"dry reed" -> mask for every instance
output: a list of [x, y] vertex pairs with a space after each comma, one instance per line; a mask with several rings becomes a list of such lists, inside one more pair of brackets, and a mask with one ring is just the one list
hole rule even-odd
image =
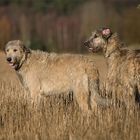
[[87, 116], [84, 114], [82, 114], [77, 104], [74, 99], [73, 94], [71, 93], [67, 95], [52, 96], [44, 98], [42, 98], [38, 106], [34, 106], [30, 101], [28, 95], [24, 92], [22, 88], [20, 88], [13, 83], [4, 81], [0, 81], [0, 97], [1, 95], [0, 102], [0, 140], [33, 140], [69, 140], [97, 140], [106, 140], [111, 139], [116, 140], [120, 139], [125, 140], [136, 140], [140, 139], [140, 124], [139, 119], [140, 115], [140, 111], [136, 108], [132, 110], [126, 110], [122, 108], [118, 108], [98, 109], [96, 113], [95, 111], [92, 116]]

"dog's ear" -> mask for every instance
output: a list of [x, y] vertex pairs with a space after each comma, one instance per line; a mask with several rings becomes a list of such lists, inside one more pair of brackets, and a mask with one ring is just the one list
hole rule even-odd
[[31, 50], [27, 47], [25, 45], [22, 41], [18, 40], [19, 47], [20, 46], [21, 46], [24, 52], [27, 53], [31, 53]]
[[31, 52], [30, 48], [26, 47], [23, 43], [23, 51], [26, 53], [31, 53]]
[[110, 28], [102, 28], [102, 32], [101, 30], [102, 36], [106, 39], [108, 39], [112, 34], [112, 32]]

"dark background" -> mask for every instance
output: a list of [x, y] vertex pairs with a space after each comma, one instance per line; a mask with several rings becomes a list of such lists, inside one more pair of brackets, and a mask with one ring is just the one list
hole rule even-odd
[[82, 44], [91, 33], [94, 29], [105, 26], [109, 27], [114, 31], [119, 33], [122, 40], [129, 46], [140, 48], [140, 9], [137, 8], [138, 4], [140, 3], [139, 0], [0, 0], [0, 48], [3, 49], [5, 44], [10, 40], [16, 39], [20, 39], [24, 41], [27, 46], [33, 49], [41, 49], [46, 51], [65, 52], [72, 52], [81, 53], [85, 51], [84, 47], [81, 47]]

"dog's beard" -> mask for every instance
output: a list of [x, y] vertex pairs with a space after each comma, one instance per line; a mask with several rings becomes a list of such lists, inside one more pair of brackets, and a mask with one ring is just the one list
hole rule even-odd
[[8, 62], [11, 67], [16, 70], [18, 70], [19, 66], [19, 63], [16, 58], [14, 61]]
[[94, 45], [90, 43], [88, 44], [83, 45], [91, 52], [96, 53], [102, 51], [102, 47], [95, 45], [97, 44]]
[[102, 48], [100, 47], [88, 47], [88, 50], [94, 53], [101, 52], [102, 50]]
[[19, 65], [16, 63], [9, 63], [9, 64], [13, 69], [17, 70]]

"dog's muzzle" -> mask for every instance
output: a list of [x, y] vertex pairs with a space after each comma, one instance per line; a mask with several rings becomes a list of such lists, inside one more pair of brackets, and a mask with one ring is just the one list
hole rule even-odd
[[90, 41], [89, 40], [85, 42], [84, 41], [84, 45], [87, 49], [88, 48], [89, 51], [94, 52], [94, 50], [91, 46], [90, 48]]
[[18, 64], [16, 58], [14, 61], [11, 57], [7, 57], [7, 59], [6, 59], [9, 65], [16, 70], [18, 68]]
[[87, 42], [84, 42], [84, 46], [89, 48], [90, 41], [89, 43], [89, 41], [85, 41]]
[[11, 57], [8, 57], [7, 60], [9, 63], [13, 60], [12, 59]]

